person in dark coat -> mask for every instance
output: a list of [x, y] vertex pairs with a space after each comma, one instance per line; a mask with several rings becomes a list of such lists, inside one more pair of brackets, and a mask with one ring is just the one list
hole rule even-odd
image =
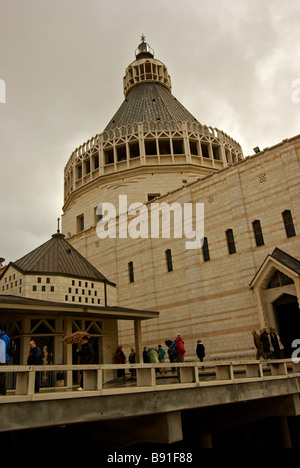
[[[35, 341], [31, 340], [29, 344], [30, 348], [30, 351], [27, 360], [27, 364], [31, 366], [32, 365], [36, 366], [37, 365], [42, 365], [43, 363], [42, 354], [41, 350], [37, 346]], [[35, 392], [38, 393], [40, 388], [40, 372], [36, 371], [35, 374]]]
[[[95, 359], [94, 351], [92, 346], [89, 340], [88, 336], [84, 336], [82, 340], [82, 345], [80, 351], [78, 348], [76, 351], [78, 354], [80, 358], [80, 364], [86, 365], [89, 364], [93, 364]], [[77, 390], [83, 390], [83, 370], [81, 373], [81, 381], [80, 386]]]
[[[135, 364], [136, 362], [136, 353], [134, 349], [135, 348], [131, 348], [131, 351], [129, 357], [129, 363], [131, 364]], [[136, 369], [130, 369], [130, 372], [133, 378], [134, 377], [136, 376]]]
[[264, 355], [266, 360], [267, 359], [270, 358], [271, 352], [270, 350], [269, 335], [266, 329], [267, 328], [264, 328], [261, 333], [260, 336], [260, 341], [262, 342]]
[[[116, 364], [125, 364], [126, 362], [126, 357], [122, 349], [122, 346], [119, 346], [115, 354], [115, 360]], [[122, 379], [120, 378], [125, 378], [125, 369], [117, 369], [117, 378]]]
[[148, 351], [147, 347], [144, 347], [143, 350], [143, 363], [147, 363], [151, 362], [149, 360]]
[[[200, 362], [203, 362], [205, 355], [205, 348], [202, 342], [202, 340], [198, 340], [197, 343], [196, 352], [198, 359], [199, 357]], [[201, 368], [204, 369], [204, 366]]]

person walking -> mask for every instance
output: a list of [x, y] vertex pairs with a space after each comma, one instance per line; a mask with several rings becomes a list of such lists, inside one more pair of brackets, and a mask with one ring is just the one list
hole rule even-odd
[[184, 347], [184, 343], [182, 339], [182, 335], [181, 334], [177, 334], [175, 341], [177, 344], [176, 348], [177, 352], [177, 357], [176, 361], [179, 362], [184, 362], [184, 355], [186, 352], [185, 348]]
[[[123, 351], [122, 346], [121, 344], [117, 349], [115, 355], [115, 363], [118, 364], [125, 364], [126, 362], [126, 357]], [[120, 379], [125, 379], [125, 369], [117, 369], [117, 378]]]
[[272, 359], [283, 359], [284, 357], [284, 347], [280, 339], [280, 337], [275, 328], [270, 328], [269, 340], [270, 348]]
[[[176, 362], [184, 362], [184, 355], [186, 352], [184, 345], [184, 343], [182, 339], [182, 336], [179, 332], [175, 340], [176, 346]], [[181, 380], [180, 369], [178, 366], [177, 371], [177, 372], [179, 383], [181, 383]], [[170, 349], [172, 350], [173, 343], [172, 342]]]
[[[174, 363], [176, 360], [175, 361], [175, 356], [172, 355], [171, 350], [172, 341], [170, 340], [166, 340], [165, 342], [165, 346], [166, 345], [168, 349], [167, 351], [169, 358], [170, 363]], [[172, 367], [171, 370], [172, 372], [176, 372], [176, 368], [174, 367]]]
[[261, 358], [265, 359], [265, 355], [263, 349], [263, 344], [260, 339], [260, 337], [256, 331], [255, 329], [252, 333], [255, 347], [256, 347], [256, 360], [260, 360], [260, 358]]
[[262, 342], [263, 348], [264, 356], [266, 360], [270, 358], [271, 352], [270, 350], [269, 335], [266, 329], [267, 328], [263, 328], [260, 334], [260, 341]]
[[[162, 347], [162, 345], [158, 345], [158, 347], [157, 351], [159, 363], [162, 364], [165, 362], [165, 358], [166, 352]], [[160, 374], [167, 372], [165, 368], [160, 368]]]
[[[82, 338], [81, 345], [81, 349], [77, 349], [76, 351], [80, 359], [80, 364], [85, 365], [89, 364], [93, 364], [95, 359], [94, 351], [92, 345], [89, 340], [89, 336], [85, 336]], [[83, 390], [83, 371], [80, 371], [81, 375], [80, 388], [79, 386], [78, 390]]]
[[[200, 361], [201, 362], [203, 363], [205, 355], [205, 348], [202, 342], [202, 340], [199, 340], [197, 341], [196, 354]], [[204, 366], [202, 366], [202, 371], [204, 368]]]
[[[31, 366], [32, 365], [36, 366], [37, 365], [42, 365], [43, 363], [42, 354], [41, 350], [37, 346], [35, 340], [31, 340], [29, 344], [30, 350], [27, 360], [27, 364]], [[35, 375], [35, 392], [38, 393], [40, 388], [40, 372], [36, 370]]]
[[[134, 349], [135, 348], [131, 348], [131, 351], [129, 357], [129, 363], [131, 364], [135, 364], [136, 362], [136, 353]], [[130, 369], [130, 372], [133, 378], [134, 377], [136, 376], [136, 369]]]
[[148, 349], [149, 348], [145, 347], [143, 349], [143, 363], [148, 363], [150, 362], [149, 360]]

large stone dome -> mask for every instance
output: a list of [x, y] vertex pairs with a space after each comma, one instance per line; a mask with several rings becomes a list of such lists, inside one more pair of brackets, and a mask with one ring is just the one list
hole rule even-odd
[[158, 195], [181, 187], [183, 180], [191, 182], [238, 162], [243, 159], [242, 149], [236, 141], [220, 130], [201, 124], [172, 94], [171, 80], [165, 65], [155, 57], [153, 52], [143, 36], [135, 55], [135, 59], [127, 68], [123, 79], [124, 101], [109, 122], [104, 131], [83, 144], [73, 152], [65, 168], [65, 200], [64, 210], [68, 209], [81, 194], [96, 188], [102, 193], [97, 195], [102, 201], [103, 189], [107, 190], [104, 197], [109, 197], [108, 188], [115, 187], [113, 196], [117, 194], [120, 187], [125, 187], [128, 181], [141, 189], [135, 192], [141, 202], [147, 201], [147, 193], [141, 193], [142, 185], [148, 183], [151, 175], [152, 192]]

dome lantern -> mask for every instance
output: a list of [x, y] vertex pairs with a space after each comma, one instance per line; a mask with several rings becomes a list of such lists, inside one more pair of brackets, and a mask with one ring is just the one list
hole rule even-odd
[[167, 88], [171, 93], [171, 80], [166, 67], [162, 62], [154, 58], [154, 52], [145, 41], [145, 37], [143, 34], [139, 45], [135, 52], [136, 60], [127, 67], [123, 81], [124, 96], [127, 97], [128, 92], [137, 85], [149, 82], [161, 84]]
[[141, 42], [135, 52], [136, 58], [137, 60], [147, 58], [154, 58], [154, 53], [153, 49], [151, 49], [149, 45], [145, 42], [145, 38], [146, 38], [143, 34], [141, 37]]

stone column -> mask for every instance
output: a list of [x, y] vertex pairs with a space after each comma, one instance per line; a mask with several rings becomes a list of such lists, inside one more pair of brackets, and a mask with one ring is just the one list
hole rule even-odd
[[134, 323], [135, 344], [136, 358], [136, 363], [142, 363], [143, 361], [143, 355], [142, 340], [141, 321], [139, 320], [135, 320]]

